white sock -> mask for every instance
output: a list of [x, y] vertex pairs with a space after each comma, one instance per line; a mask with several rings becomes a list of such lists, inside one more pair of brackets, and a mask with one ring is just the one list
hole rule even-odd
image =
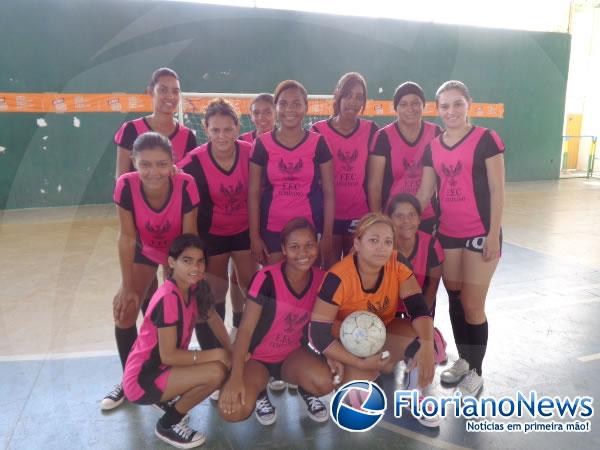
[[407, 374], [407, 378], [406, 389], [409, 390], [419, 390], [418, 385], [419, 375], [419, 371], [418, 367], [413, 367]]

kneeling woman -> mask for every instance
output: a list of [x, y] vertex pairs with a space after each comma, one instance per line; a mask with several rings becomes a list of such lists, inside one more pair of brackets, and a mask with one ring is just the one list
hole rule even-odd
[[[354, 253], [347, 256], [329, 270], [320, 289], [308, 330], [309, 344], [312, 349], [328, 358], [330, 365], [340, 367], [337, 371], [344, 383], [352, 380], [365, 379], [374, 380], [382, 373], [391, 373], [396, 363], [403, 359], [410, 361], [409, 366], [414, 367], [408, 388], [424, 388], [432, 382], [434, 370], [433, 333], [432, 320], [417, 281], [411, 270], [398, 260], [397, 254], [394, 250], [394, 228], [390, 218], [380, 213], [370, 213], [362, 218], [356, 228], [354, 240]], [[370, 311], [379, 316], [386, 325], [387, 335], [383, 350], [389, 352], [389, 357], [383, 358], [381, 353], [367, 358], [361, 358], [353, 355], [346, 350], [338, 339], [341, 322], [354, 311]], [[406, 307], [409, 319], [395, 318], [399, 299]], [[437, 426], [437, 423], [427, 423], [421, 422], [427, 426]]]
[[[421, 206], [417, 198], [408, 193], [400, 193], [391, 199], [386, 212], [391, 218], [395, 228], [396, 247], [399, 257], [403, 257], [406, 264], [413, 272], [423, 292], [425, 301], [432, 317], [435, 318], [436, 297], [440, 279], [442, 274], [442, 264], [444, 260], [444, 252], [438, 240], [433, 236], [419, 229], [422, 217]], [[438, 329], [434, 327], [434, 341], [435, 359], [438, 364], [446, 361], [446, 343]], [[403, 303], [399, 303], [397, 316], [406, 317], [406, 310]]]
[[[318, 253], [317, 235], [314, 226], [305, 218], [296, 218], [287, 223], [281, 233], [282, 250], [284, 257], [282, 261], [265, 267], [256, 273], [248, 290], [248, 299], [234, 345], [231, 376], [221, 391], [219, 402], [221, 417], [230, 422], [245, 420], [256, 407], [255, 414], [260, 424], [269, 425], [276, 421], [276, 412], [267, 395], [266, 388], [270, 376], [295, 384], [298, 380], [289, 378], [288, 357], [300, 348], [304, 328], [308, 323], [324, 273], [314, 266]], [[311, 387], [300, 384], [299, 393], [307, 405], [309, 417], [316, 421], [327, 421], [327, 409], [316, 396], [331, 392], [333, 386], [329, 381], [326, 392], [310, 392], [304, 389]], [[247, 358], [249, 350], [251, 357]]]
[[154, 294], [147, 309], [139, 334], [126, 363], [123, 379], [123, 388], [129, 401], [140, 404], [159, 404], [178, 398], [177, 402], [166, 405], [165, 413], [156, 424], [155, 433], [161, 440], [180, 448], [191, 448], [201, 445], [206, 438], [200, 433], [188, 427], [185, 417], [188, 411], [201, 402], [222, 384], [225, 379], [230, 362], [229, 351], [222, 349], [213, 349], [204, 351], [188, 350], [197, 315], [205, 316], [216, 335], [227, 341], [227, 333], [221, 318], [215, 311], [211, 292], [207, 283], [203, 280], [206, 262], [205, 245], [199, 236], [185, 234], [176, 238], [170, 247], [168, 261], [172, 274]]

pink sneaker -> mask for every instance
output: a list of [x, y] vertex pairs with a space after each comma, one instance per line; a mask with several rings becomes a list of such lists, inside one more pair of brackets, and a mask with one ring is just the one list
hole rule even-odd
[[446, 350], [447, 344], [441, 333], [439, 329], [434, 328], [434, 359], [436, 364], [445, 364], [447, 361], [447, 355]]

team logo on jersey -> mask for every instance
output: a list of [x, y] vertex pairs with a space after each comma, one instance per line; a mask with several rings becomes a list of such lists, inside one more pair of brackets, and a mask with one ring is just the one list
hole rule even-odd
[[442, 170], [445, 176], [449, 178], [449, 184], [453, 187], [459, 183], [456, 179], [459, 175], [462, 170], [462, 162], [458, 161], [454, 166], [450, 165], [446, 166], [446, 165], [442, 163]]
[[405, 158], [403, 158], [403, 166], [405, 171], [406, 177], [411, 178], [419, 178], [421, 173], [422, 167], [422, 165], [420, 161], [415, 161], [411, 162]]
[[157, 224], [155, 227], [149, 220], [145, 225], [146, 230], [152, 234], [152, 238], [150, 240], [150, 245], [154, 247], [160, 248], [164, 248], [168, 246], [167, 234], [171, 228], [171, 224], [168, 220], [161, 224]]
[[278, 166], [281, 172], [285, 173], [288, 180], [294, 180], [299, 172], [303, 169], [303, 164], [302, 159], [298, 159], [296, 162], [292, 161], [285, 162], [282, 157], [279, 162]]
[[370, 301], [367, 302], [367, 307], [369, 311], [377, 315], [379, 315], [389, 308], [390, 304], [390, 299], [386, 296], [382, 302], [378, 302], [375, 304]]
[[157, 239], [164, 239], [166, 234], [170, 231], [171, 227], [170, 221], [167, 221], [161, 224], [154, 226], [150, 221], [146, 222], [145, 226], [146, 230], [153, 234]]
[[284, 329], [286, 333], [291, 333], [295, 331], [299, 326], [308, 321], [308, 312], [304, 312], [303, 314], [294, 314], [290, 312], [286, 315], [284, 319], [285, 327]]
[[384, 392], [376, 383], [366, 380], [356, 380], [345, 384], [337, 390], [330, 403], [330, 415], [334, 423], [344, 430], [354, 432], [362, 432], [367, 431], [374, 427], [384, 416], [387, 406], [387, 400]]
[[240, 200], [240, 194], [242, 194], [244, 190], [244, 184], [239, 180], [236, 186], [230, 184], [226, 186], [222, 184], [220, 186], [220, 191], [226, 199], [227, 203], [224, 205], [226, 213], [230, 214], [242, 208], [243, 206], [243, 201]]
[[338, 159], [342, 164], [343, 170], [348, 171], [353, 171], [353, 165], [358, 158], [358, 151], [359, 150], [355, 149], [351, 152], [344, 152], [342, 149], [338, 149], [337, 155]]

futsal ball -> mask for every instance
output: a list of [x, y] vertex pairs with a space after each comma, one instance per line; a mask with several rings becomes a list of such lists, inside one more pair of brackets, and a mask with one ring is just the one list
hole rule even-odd
[[341, 324], [340, 333], [340, 340], [345, 349], [354, 355], [360, 357], [369, 357], [379, 352], [382, 348], [385, 342], [386, 336], [386, 330], [385, 325], [381, 319], [375, 314], [367, 311], [356, 311], [347, 316]]

